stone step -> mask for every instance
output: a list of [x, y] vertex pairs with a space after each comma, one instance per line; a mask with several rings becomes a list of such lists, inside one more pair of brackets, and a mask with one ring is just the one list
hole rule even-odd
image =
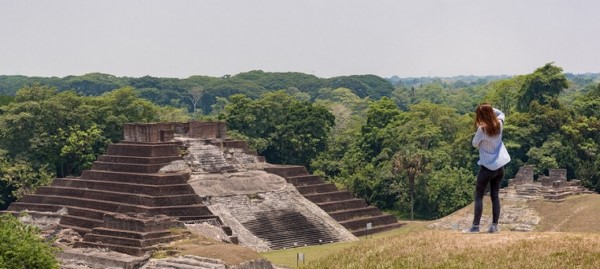
[[72, 216], [81, 217], [92, 219], [102, 220], [105, 214], [114, 214], [114, 212], [98, 210], [88, 208], [84, 208], [72, 206], [68, 206], [70, 207], [67, 207], [68, 214]]
[[69, 215], [63, 215], [61, 218], [60, 222], [61, 226], [79, 227], [91, 230], [97, 227], [101, 227], [103, 225], [103, 221], [101, 220], [88, 218]]
[[75, 226], [63, 224], [61, 224], [61, 227], [65, 229], [71, 229], [77, 232], [81, 235], [83, 236], [84, 235], [91, 232], [92, 230], [92, 229], [80, 227], [79, 226]]
[[171, 231], [167, 230], [147, 232], [142, 232], [128, 231], [113, 229], [102, 227], [98, 227], [93, 230], [93, 233], [97, 235], [103, 235], [123, 238], [138, 239], [151, 239], [165, 237], [171, 235]]
[[90, 170], [84, 170], [79, 178], [83, 179], [118, 182], [125, 183], [156, 185], [164, 185], [183, 184], [188, 182], [189, 174], [184, 172], [163, 174], [159, 173], [152, 174], [117, 172], [110, 171]]
[[312, 185], [325, 183], [320, 176], [307, 174], [307, 175], [288, 177], [286, 179], [287, 182], [292, 184], [297, 187], [299, 186]]
[[358, 237], [359, 236], [369, 235], [386, 231], [399, 228], [403, 226], [404, 224], [396, 222], [396, 223], [385, 224], [385, 225], [372, 226], [372, 229], [368, 230], [367, 231], [366, 227], [359, 229], [351, 231], [354, 235]]
[[294, 230], [280, 230], [276, 232], [262, 231], [263, 233], [260, 234], [261, 237], [269, 240], [269, 242], [280, 242], [294, 240], [307, 240], [311, 241], [316, 242], [321, 239], [325, 242], [333, 241], [337, 241], [336, 236], [332, 234], [321, 232], [323, 231], [316, 232], [314, 227], [305, 226], [305, 227]]
[[329, 215], [337, 221], [343, 221], [361, 217], [370, 216], [374, 216], [379, 215], [382, 213], [378, 208], [371, 206], [366, 206], [368, 207], [363, 207], [355, 208], [344, 210], [329, 212], [328, 213]]
[[308, 194], [303, 196], [308, 199], [310, 201], [317, 204], [329, 202], [340, 201], [346, 200], [354, 198], [349, 192], [345, 191], [333, 191], [329, 192], [313, 194]]
[[27, 210], [29, 211], [50, 212], [56, 212], [64, 208], [64, 206], [51, 204], [29, 203], [19, 200], [19, 201], [11, 203], [7, 209], [7, 211], [23, 211]]
[[50, 204], [88, 208], [110, 212], [123, 213], [131, 212], [134, 213], [146, 213], [152, 215], [156, 215], [161, 214], [169, 216], [186, 216], [209, 215], [213, 215], [207, 207], [201, 204], [182, 205], [170, 206], [163, 206], [151, 207], [139, 205], [134, 205], [114, 202], [75, 197], [44, 195], [26, 195], [21, 200], [28, 203], [46, 204]]
[[305, 175], [309, 174], [305, 167], [303, 166], [289, 166], [279, 165], [281, 166], [265, 167], [264, 170], [266, 172], [278, 175], [285, 178], [290, 177], [296, 176]]
[[233, 229], [232, 231], [231, 227], [227, 226], [221, 226], [221, 228], [225, 233], [226, 235], [231, 236], [233, 235]]
[[95, 161], [92, 166], [91, 170], [115, 171], [116, 172], [140, 173], [156, 173], [163, 167], [168, 164], [139, 164], [117, 163], [103, 162], [99, 161]]
[[[316, 228], [310, 225], [302, 224], [303, 222], [292, 219], [288, 219], [284, 221], [288, 223], [269, 223], [253, 224], [253, 225], [246, 223], [243, 225], [250, 227], [253, 233], [258, 234], [264, 235], [266, 237], [275, 239], [283, 236], [280, 235], [287, 234], [291, 234], [294, 236], [298, 236], [299, 233], [303, 236], [308, 236], [312, 234], [308, 233], [303, 233], [303, 231], [310, 231]], [[313, 221], [313, 223], [317, 223], [319, 221]]]
[[[5, 214], [10, 214], [17, 218], [19, 218], [23, 215], [28, 216], [35, 220], [37, 219], [48, 218], [53, 218], [58, 219], [63, 215], [58, 212], [46, 211], [20, 211], [2, 210], [4, 211], [0, 211], [0, 215]], [[27, 222], [27, 219], [23, 221]]]
[[79, 248], [92, 248], [109, 249], [118, 252], [123, 253], [134, 256], [142, 256], [148, 252], [155, 250], [155, 247], [151, 247], [143, 248], [124, 246], [107, 244], [91, 242], [79, 241], [74, 244], [74, 247]]
[[330, 212], [344, 210], [346, 210], [356, 208], [366, 207], [368, 206], [365, 200], [361, 199], [353, 198], [345, 200], [317, 203], [315, 203], [325, 211]]
[[126, 156], [104, 155], [99, 155], [97, 161], [110, 163], [133, 164], [138, 164], [142, 165], [143, 164], [147, 165], [158, 164], [167, 164], [173, 161], [183, 159], [179, 156], [155, 157], [146, 157]]
[[162, 269], [166, 268], [171, 269], [224, 269], [227, 267], [222, 264], [215, 264], [197, 261], [193, 260], [185, 261], [179, 260], [179, 258], [175, 259], [171, 258], [172, 259], [154, 261], [157, 269], [161, 268]]
[[75, 188], [55, 186], [39, 187], [36, 194], [43, 195], [66, 196], [85, 198], [97, 200], [117, 202], [131, 204], [135, 205], [154, 206], [183, 205], [202, 203], [201, 199], [197, 194], [178, 195], [152, 196], [141, 194], [136, 194], [120, 192]]
[[323, 183], [321, 184], [308, 185], [300, 186], [296, 186], [296, 188], [300, 193], [304, 195], [311, 194], [324, 193], [328, 193], [338, 191], [337, 186], [336, 188], [335, 184], [329, 183]]
[[[155, 260], [154, 262], [157, 264], [158, 268], [175, 268], [186, 269], [190, 268], [197, 269], [223, 269], [227, 268], [224, 262], [220, 260], [201, 257], [186, 255], [186, 256], [163, 259], [164, 260]], [[193, 266], [191, 267], [184, 267], [186, 266]], [[248, 266], [243, 268], [249, 268]]]
[[217, 216], [213, 215], [195, 215], [183, 216], [173, 215], [169, 217], [172, 217], [177, 219], [180, 221], [188, 223], [199, 223], [206, 222], [210, 224], [214, 224], [215, 222], [219, 224], [222, 224], [220, 219]]
[[88, 208], [111, 212], [125, 213], [128, 212], [141, 213], [145, 212], [149, 209], [148, 207], [127, 205], [121, 203], [117, 203], [108, 201], [102, 201], [90, 199], [64, 196], [42, 195], [34, 194], [36, 195], [27, 195], [20, 199], [24, 202], [43, 204], [52, 204], [66, 206], [70, 206]]
[[543, 193], [543, 197], [548, 200], [563, 200], [567, 197], [573, 194], [572, 192], [560, 192], [562, 193], [544, 194]]
[[84, 188], [98, 190], [120, 192], [136, 194], [170, 195], [180, 195], [195, 194], [193, 188], [187, 183], [164, 185], [154, 185], [144, 184], [128, 183], [108, 181], [77, 178], [55, 178], [51, 185], [61, 187]]
[[383, 214], [376, 216], [370, 216], [358, 218], [338, 222], [342, 225], [347, 229], [351, 231], [366, 228], [367, 223], [371, 223], [373, 227], [374, 226], [387, 225], [385, 224], [397, 223], [397, 219], [393, 216], [388, 214]]
[[116, 144], [109, 144], [108, 148], [105, 155], [127, 156], [142, 157], [168, 157], [181, 156], [179, 149], [179, 145], [174, 143], [158, 144], [129, 143], [118, 143]]
[[301, 237], [281, 239], [276, 240], [272, 241], [268, 241], [269, 247], [274, 250], [292, 248], [298, 247], [311, 246], [325, 244], [334, 243], [340, 241], [335, 238], [328, 238], [316, 237], [304, 236], [306, 237]]
[[[113, 214], [116, 212], [105, 211], [86, 208], [77, 207], [69, 206], [67, 209], [69, 215], [86, 218], [102, 220], [105, 214]], [[180, 216], [174, 215], [176, 216], [169, 216], [182, 221], [214, 221], [221, 224], [219, 219], [211, 213], [207, 215], [198, 215]], [[222, 227], [225, 228], [231, 228], [227, 227]]]
[[95, 229], [90, 233], [86, 234], [83, 241], [122, 246], [145, 248], [153, 246], [158, 244], [163, 243], [169, 242], [181, 239], [186, 236], [182, 234], [178, 235], [174, 235], [170, 234], [166, 236], [147, 239], [136, 239], [120, 237], [113, 236], [109, 235], [97, 234], [95, 233], [96, 229]]
[[133, 257], [129, 255], [112, 252], [96, 251], [90, 251], [71, 248], [67, 248], [56, 253], [55, 256], [61, 260], [61, 265], [61, 269], [66, 269], [71, 267], [65, 267], [66, 264], [75, 266], [72, 269], [92, 269], [107, 268], [114, 269], [118, 268], [125, 269], [141, 268], [148, 261], [149, 257]]

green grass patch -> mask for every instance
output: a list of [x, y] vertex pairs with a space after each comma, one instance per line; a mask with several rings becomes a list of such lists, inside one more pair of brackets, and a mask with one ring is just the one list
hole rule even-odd
[[317, 260], [342, 251], [348, 248], [383, 238], [398, 236], [402, 234], [427, 230], [425, 226], [428, 222], [410, 221], [400, 228], [385, 232], [376, 234], [368, 237], [363, 236], [359, 238], [359, 241], [351, 242], [344, 242], [329, 244], [295, 248], [291, 249], [279, 250], [262, 253], [260, 255], [275, 264], [291, 268], [297, 268], [297, 253], [304, 253], [304, 260], [305, 264], [316, 261]]

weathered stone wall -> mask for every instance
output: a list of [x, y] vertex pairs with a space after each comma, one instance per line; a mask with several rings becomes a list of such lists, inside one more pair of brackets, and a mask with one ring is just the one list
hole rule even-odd
[[148, 143], [165, 142], [170, 141], [174, 139], [175, 124], [171, 123], [128, 123], [123, 125], [124, 140], [131, 142], [150, 142]]
[[227, 126], [225, 122], [216, 121], [218, 122], [189, 122], [189, 130], [187, 136], [192, 138], [215, 139], [213, 138], [225, 139], [226, 135]]
[[519, 170], [514, 179], [509, 179], [509, 184], [510, 186], [526, 184], [532, 184], [534, 181], [534, 166], [530, 165], [525, 165], [527, 166], [522, 166]]
[[546, 186], [561, 185], [561, 183], [566, 183], [567, 181], [567, 170], [565, 169], [549, 169], [549, 175], [540, 177], [540, 181], [542, 182], [542, 186]]

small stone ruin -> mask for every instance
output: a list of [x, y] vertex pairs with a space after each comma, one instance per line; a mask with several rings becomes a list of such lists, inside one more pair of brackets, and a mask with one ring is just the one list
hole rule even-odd
[[76, 242], [74, 247], [101, 248], [105, 248], [135, 256], [142, 256], [147, 252], [155, 250], [156, 246], [162, 243], [165, 243], [185, 238], [186, 233], [184, 224], [171, 217], [164, 215], [149, 216], [145, 214], [130, 214], [105, 214], [103, 218], [103, 225], [95, 228], [89, 233], [85, 234], [82, 241]]
[[[549, 169], [549, 175], [547, 176], [543, 175], [538, 178], [538, 181], [534, 181], [534, 165], [527, 165], [521, 167], [513, 179], [509, 179], [509, 188], [514, 188], [517, 194], [523, 198], [532, 199], [542, 198], [549, 201], [556, 202], [561, 202], [568, 196], [587, 193], [593, 193], [580, 185], [580, 180], [567, 180], [567, 169]], [[502, 189], [504, 193], [508, 190]]]

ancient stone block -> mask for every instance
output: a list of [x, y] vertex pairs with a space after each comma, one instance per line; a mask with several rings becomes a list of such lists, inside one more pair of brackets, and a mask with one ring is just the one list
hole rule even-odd
[[116, 230], [134, 231], [141, 232], [149, 232], [165, 230], [173, 228], [184, 228], [183, 224], [175, 219], [164, 215], [158, 215], [154, 216], [143, 214], [104, 214], [104, 223], [103, 227]]
[[129, 123], [123, 125], [124, 139], [125, 141], [136, 142], [148, 142], [152, 143], [159, 142], [164, 142], [173, 140], [173, 136], [175, 129], [175, 125], [172, 123]]
[[550, 178], [555, 180], [556, 181], [567, 181], [567, 170], [565, 169], [549, 169], [549, 176]]
[[527, 166], [522, 166], [519, 170], [514, 179], [510, 179], [509, 181], [509, 185], [514, 185], [531, 184], [533, 183], [534, 167], [533, 165], [525, 165]]
[[216, 138], [224, 139], [226, 136], [226, 132], [227, 126], [225, 122], [189, 122], [189, 130], [187, 134], [188, 137], [195, 138], [211, 139]]

